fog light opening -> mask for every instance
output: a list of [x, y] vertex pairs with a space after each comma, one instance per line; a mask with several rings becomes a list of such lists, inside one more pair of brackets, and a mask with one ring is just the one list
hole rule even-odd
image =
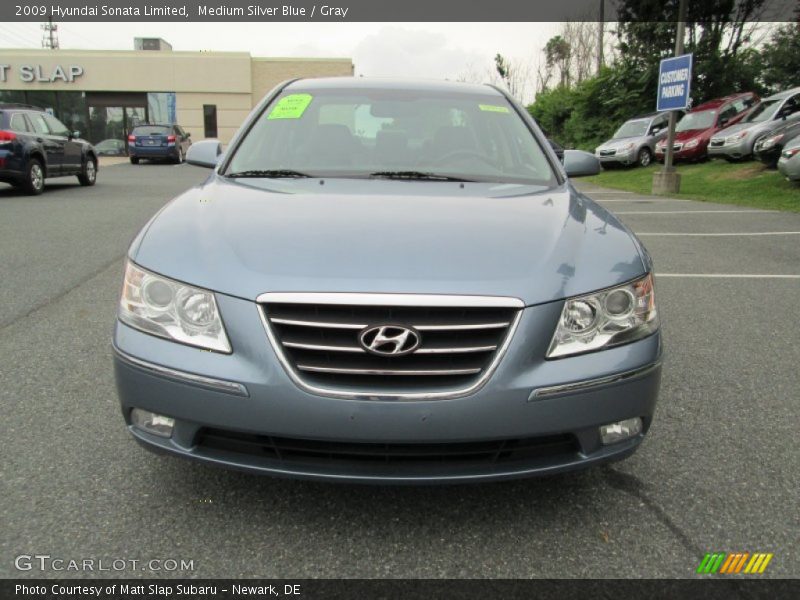
[[160, 437], [171, 438], [175, 422], [173, 418], [161, 415], [141, 409], [135, 408], [131, 412], [131, 423], [135, 428]]
[[641, 433], [642, 429], [642, 420], [638, 417], [628, 419], [602, 426], [599, 428], [600, 432], [601, 441], [603, 445], [607, 445], [623, 441], [631, 438]]

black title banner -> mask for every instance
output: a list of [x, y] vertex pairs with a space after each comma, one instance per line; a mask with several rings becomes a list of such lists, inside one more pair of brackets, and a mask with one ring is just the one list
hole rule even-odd
[[[45, 0], [3, 0], [0, 4], [0, 21], [40, 21], [44, 20], [102, 22], [133, 21], [240, 22], [299, 21], [332, 22], [558, 22], [567, 20], [586, 21], [617, 21], [623, 5], [622, 0], [525, 0], [492, 0], [488, 2], [469, 0], [334, 0], [329, 3], [301, 0], [270, 1], [244, 0]], [[799, 19], [800, 0], [765, 0], [751, 18], [760, 21], [789, 21]], [[664, 2], [667, 10], [652, 10], [654, 5], [643, 0], [629, 0], [623, 3], [629, 18], [643, 20], [673, 20], [678, 5], [676, 0]], [[733, 0], [736, 6], [745, 6], [753, 0]], [[641, 11], [636, 10], [638, 3], [643, 7]]]
[[346, 580], [183, 580], [173, 579], [151, 580], [109, 580], [93, 579], [45, 580], [0, 580], [0, 596], [5, 600], [168, 600], [185, 598], [195, 600], [228, 600], [281, 598], [285, 600], [312, 600], [365, 599], [374, 600], [413, 599], [442, 600], [452, 599], [511, 600], [587, 599], [612, 600], [644, 598], [651, 600], [701, 599], [706, 600], [781, 600], [800, 597], [800, 580], [769, 580], [719, 577], [684, 580], [416, 580]]

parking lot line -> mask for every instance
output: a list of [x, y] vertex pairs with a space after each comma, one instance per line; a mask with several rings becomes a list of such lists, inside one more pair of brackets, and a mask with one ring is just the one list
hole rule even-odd
[[682, 236], [705, 237], [714, 237], [767, 236], [800, 235], [800, 231], [778, 231], [774, 232], [742, 232], [720, 233], [699, 233], [671, 232], [667, 233], [661, 232], [651, 232], [637, 233], [637, 236]]
[[630, 203], [639, 202], [694, 202], [689, 200], [670, 198], [656, 198], [645, 196], [630, 198], [599, 198], [597, 201], [602, 204], [612, 202], [626, 202]]
[[615, 211], [615, 214], [622, 215], [648, 215], [653, 214], [657, 215], [664, 214], [724, 214], [747, 213], [776, 213], [779, 211], [756, 209], [751, 209], [749, 210], [685, 210], [663, 211]]
[[656, 272], [656, 278], [721, 278], [744, 279], [800, 279], [800, 274], [736, 274], [714, 273], [660, 273]]

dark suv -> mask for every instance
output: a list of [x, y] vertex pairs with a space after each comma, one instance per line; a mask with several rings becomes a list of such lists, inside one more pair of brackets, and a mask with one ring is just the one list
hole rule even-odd
[[30, 194], [39, 194], [43, 191], [45, 178], [76, 175], [81, 185], [90, 186], [95, 184], [98, 167], [96, 152], [92, 145], [79, 137], [79, 132], [70, 132], [66, 126], [53, 116], [38, 107], [19, 104], [0, 104], [0, 181], [20, 188]]

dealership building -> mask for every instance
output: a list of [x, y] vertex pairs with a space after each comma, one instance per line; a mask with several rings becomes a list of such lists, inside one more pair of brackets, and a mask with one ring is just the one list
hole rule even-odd
[[239, 52], [175, 52], [165, 40], [150, 38], [135, 38], [133, 51], [48, 50], [4, 49], [0, 52], [0, 103], [20, 103], [38, 106], [55, 115], [70, 128], [95, 144], [106, 141], [103, 147], [123, 150], [128, 134], [133, 127], [143, 123], [178, 124], [191, 133], [193, 139], [218, 138], [227, 143], [253, 106], [278, 82], [298, 77], [351, 76], [355, 67], [350, 58], [262, 58]]

